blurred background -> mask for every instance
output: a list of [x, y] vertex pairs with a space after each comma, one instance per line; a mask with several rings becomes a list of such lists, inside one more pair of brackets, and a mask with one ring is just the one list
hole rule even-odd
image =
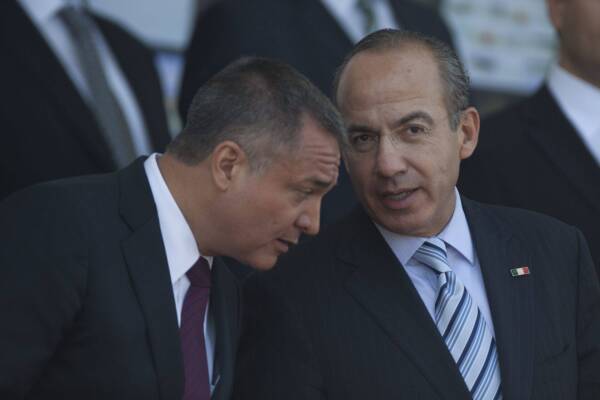
[[[469, 71], [472, 81], [473, 99], [484, 116], [534, 92], [542, 80], [550, 63], [555, 56], [556, 40], [555, 33], [548, 19], [545, 0], [412, 0], [440, 13], [451, 31], [455, 47]], [[179, 129], [180, 121], [176, 111], [177, 98], [184, 65], [184, 53], [193, 31], [195, 22], [211, 5], [220, 0], [171, 0], [167, 2], [159, 0], [146, 0], [142, 2], [131, 0], [90, 0], [86, 3], [93, 11], [119, 22], [157, 51], [156, 62], [162, 83], [169, 115], [170, 127], [174, 133]]]
[[[600, 271], [600, 165], [600, 19], [600, 3], [586, 0], [126, 0], [5, 0], [0, 2], [0, 86], [5, 97], [0, 103], [0, 131], [6, 151], [0, 159], [0, 198], [34, 183], [71, 176], [114, 171], [142, 155], [163, 151], [171, 138], [180, 131], [195, 91], [219, 70], [244, 54], [276, 58], [292, 65], [330, 96], [334, 72], [355, 43], [367, 34], [382, 28], [401, 28], [431, 35], [453, 47], [467, 68], [472, 81], [472, 104], [478, 108], [483, 120], [477, 152], [461, 165], [459, 191], [475, 200], [537, 210], [579, 227], [586, 235]], [[337, 184], [322, 202], [321, 225], [326, 226], [357, 205], [349, 179], [342, 167]]]

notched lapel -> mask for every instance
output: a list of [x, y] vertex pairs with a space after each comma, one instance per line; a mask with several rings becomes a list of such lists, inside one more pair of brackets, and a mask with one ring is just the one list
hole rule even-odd
[[[464, 198], [463, 204], [481, 268], [493, 322], [500, 364], [503, 396], [506, 400], [529, 398], [531, 390], [534, 354], [534, 287], [532, 279], [536, 279], [536, 266], [531, 264], [531, 259], [522, 242], [515, 237], [503, 226], [490, 218], [480, 206]], [[512, 277], [510, 269], [529, 266], [531, 275]]]
[[235, 278], [226, 265], [219, 258], [215, 258], [212, 271], [211, 283], [210, 311], [215, 324], [215, 351], [212, 384], [216, 386], [211, 398], [215, 400], [226, 400], [231, 397], [232, 391], [235, 357], [237, 349], [239, 313], [239, 290]]
[[2, 11], [8, 13], [7, 25], [0, 31], [14, 37], [23, 38], [23, 41], [11, 40], [5, 42], [12, 52], [9, 56], [25, 70], [30, 71], [31, 79], [35, 79], [36, 84], [44, 89], [45, 95], [52, 99], [51, 103], [56, 107], [56, 111], [61, 113], [64, 119], [74, 124], [71, 131], [76, 133], [73, 139], [80, 142], [102, 169], [111, 170], [115, 168], [109, 148], [100, 131], [91, 110], [87, 106], [73, 83], [63, 68], [61, 63], [29, 18], [16, 2], [8, 1]]
[[354, 265], [356, 268], [345, 283], [346, 289], [385, 332], [399, 349], [404, 352], [436, 390], [441, 398], [451, 400], [470, 399], [470, 395], [461, 375], [410, 279], [371, 221], [364, 214], [356, 229], [360, 236], [345, 242], [339, 253], [340, 261]]
[[600, 210], [600, 186], [589, 182], [600, 182], [600, 168], [587, 149], [574, 128], [566, 118], [547, 88], [543, 86], [526, 104], [523, 109], [523, 117], [529, 121], [529, 125], [533, 124], [531, 129], [526, 132], [547, 156], [549, 160], [582, 195], [592, 207]]
[[157, 220], [147, 224], [136, 231], [123, 243], [122, 247], [136, 294], [146, 321], [149, 343], [153, 357], [158, 380], [161, 399], [179, 399], [183, 394], [183, 365], [175, 306], [168, 267], [160, 232]]
[[133, 232], [122, 243], [122, 249], [133, 286], [146, 322], [149, 346], [153, 357], [161, 400], [180, 400], [183, 394], [183, 365], [176, 311], [168, 265], [153, 199], [143, 168], [143, 159], [139, 158], [133, 165], [119, 172], [121, 199], [120, 208], [122, 216]]
[[299, 2], [294, 1], [288, 2], [296, 8], [295, 13], [299, 21], [306, 21], [299, 26], [306, 26], [306, 37], [314, 40], [318, 40], [318, 45], [324, 49], [326, 54], [330, 56], [329, 60], [336, 60], [336, 63], [342, 60], [346, 52], [350, 50], [352, 46], [352, 41], [331, 13], [327, 9], [320, 0], [306, 0]]

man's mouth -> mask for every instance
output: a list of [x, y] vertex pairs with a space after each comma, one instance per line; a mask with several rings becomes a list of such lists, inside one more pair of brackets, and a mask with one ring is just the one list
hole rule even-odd
[[402, 209], [407, 207], [411, 205], [413, 198], [414, 193], [418, 192], [418, 188], [414, 188], [410, 189], [404, 189], [385, 191], [381, 193], [381, 200], [385, 207], [392, 209]]
[[278, 244], [278, 247], [283, 251], [281, 252], [286, 252], [293, 246], [297, 244], [297, 240], [293, 240], [284, 238], [279, 238], [275, 240]]
[[406, 199], [408, 197], [417, 190], [416, 188], [414, 189], [408, 189], [396, 191], [385, 192], [383, 193], [383, 197], [387, 199], [399, 201]]

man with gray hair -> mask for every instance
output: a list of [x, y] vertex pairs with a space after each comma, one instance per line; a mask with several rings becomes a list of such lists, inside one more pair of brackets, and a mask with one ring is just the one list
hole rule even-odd
[[587, 246], [580, 232], [551, 218], [521, 210], [488, 206], [461, 197], [455, 187], [461, 161], [471, 155], [478, 141], [479, 113], [468, 105], [468, 78], [453, 52], [436, 40], [409, 32], [383, 29], [360, 41], [339, 69], [334, 96], [347, 125], [348, 145], [342, 150], [345, 164], [361, 204], [354, 212], [310, 242], [302, 244], [281, 259], [274, 271], [256, 275], [245, 284], [247, 315], [238, 361], [234, 394], [243, 399], [329, 400], [388, 399], [597, 399], [600, 395], [600, 292]]
[[230, 256], [258, 269], [267, 269], [303, 235], [318, 233], [321, 197], [336, 183], [344, 128], [337, 110], [306, 78], [284, 63], [258, 58], [249, 58], [236, 61], [208, 81], [196, 94], [185, 127], [169, 146], [165, 155], [152, 154], [115, 173], [40, 184], [8, 197], [0, 206], [0, 394], [1, 399], [100, 399], [227, 400], [231, 395], [241, 304], [237, 281], [218, 256]]

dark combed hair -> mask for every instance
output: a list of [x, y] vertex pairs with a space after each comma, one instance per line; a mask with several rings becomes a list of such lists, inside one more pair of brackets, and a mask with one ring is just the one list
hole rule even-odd
[[219, 143], [228, 140], [236, 142], [246, 153], [253, 168], [260, 169], [268, 164], [279, 151], [293, 149], [300, 141], [300, 132], [304, 117], [308, 116], [343, 144], [345, 139], [344, 125], [338, 112], [329, 99], [316, 88], [307, 78], [285, 63], [265, 58], [251, 57], [244, 57], [230, 64], [204, 84], [197, 92], [188, 111], [186, 124], [182, 131], [169, 145], [167, 151], [186, 164], [194, 165], [205, 159]]
[[369, 34], [360, 41], [345, 58], [343, 62], [336, 72], [334, 80], [333, 94], [336, 104], [340, 104], [337, 98], [338, 88], [341, 76], [351, 59], [358, 54], [366, 51], [378, 52], [398, 50], [408, 45], [417, 45], [429, 50], [432, 54], [437, 63], [444, 91], [444, 95], [450, 126], [454, 131], [458, 126], [462, 112], [469, 107], [469, 77], [463, 65], [454, 52], [448, 45], [435, 38], [411, 31], [392, 29], [384, 29]]

